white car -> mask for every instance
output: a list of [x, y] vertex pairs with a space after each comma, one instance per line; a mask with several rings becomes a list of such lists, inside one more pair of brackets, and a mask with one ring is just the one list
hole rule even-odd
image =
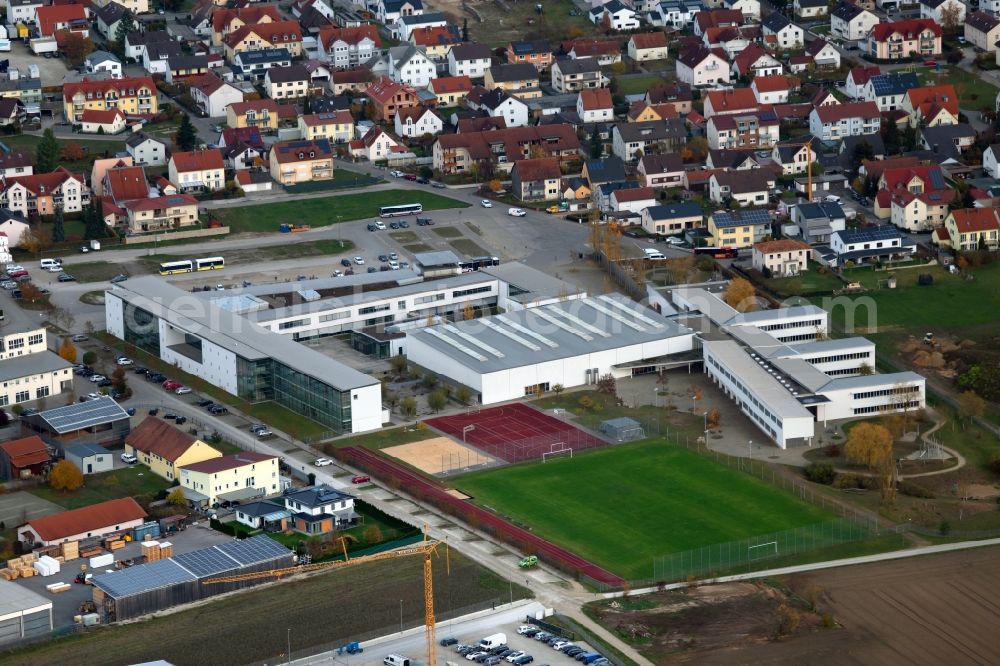
[[529, 631], [534, 627], [531, 625], [521, 625], [517, 627], [517, 632], [519, 635], [523, 635], [528, 631]]
[[179, 387], [174, 391], [176, 395], [183, 395], [188, 394], [192, 392], [190, 388], [185, 386], [180, 386], [182, 387]]
[[126, 357], [120, 357], [116, 360], [116, 364], [120, 366], [130, 366], [134, 364], [132, 360]]
[[674, 245], [681, 245], [685, 242], [681, 238], [674, 236], [666, 237], [665, 241], [667, 244]]
[[374, 224], [377, 230], [386, 230], [386, 225], [381, 221], [375, 221]]
[[63, 267], [59, 264], [55, 264], [57, 265], [52, 265], [45, 269], [47, 272], [54, 273], [59, 273], [63, 271]]
[[356, 266], [357, 265], [365, 265], [365, 261], [363, 257], [359, 256], [355, 256], [353, 260]]
[[104, 376], [99, 374], [95, 374], [95, 375], [90, 376], [89, 380], [94, 383], [97, 383], [105, 380], [107, 378]]
[[314, 461], [313, 465], [317, 467], [321, 467], [333, 465], [332, 461], [326, 458], [319, 458]]
[[87, 401], [90, 401], [97, 400], [101, 398], [101, 394], [92, 392], [90, 393], [89, 393], [85, 396]]
[[508, 215], [518, 217], [523, 217], [527, 214], [523, 209], [517, 208], [508, 208]]
[[124, 462], [128, 464], [136, 464], [137, 460], [136, 456], [131, 454], [125, 453], [120, 454], [120, 459]]
[[481, 201], [481, 207], [486, 208], [492, 208], [492, 202], [488, 200], [484, 199], [482, 200]]
[[7, 264], [5, 267], [5, 271], [9, 273], [20, 271], [24, 270], [23, 266], [16, 264]]
[[394, 170], [390, 172], [390, 176], [397, 178], [401, 178], [405, 175], [402, 171], [396, 170]]

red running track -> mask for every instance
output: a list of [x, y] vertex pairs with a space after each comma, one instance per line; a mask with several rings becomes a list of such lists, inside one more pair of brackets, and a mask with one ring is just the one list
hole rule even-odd
[[558, 546], [508, 522], [470, 502], [456, 498], [439, 486], [428, 481], [419, 475], [364, 448], [358, 447], [344, 447], [338, 451], [338, 457], [370, 474], [386, 480], [395, 479], [401, 482], [399, 486], [419, 499], [426, 499], [441, 507], [453, 507], [455, 515], [466, 520], [473, 519], [479, 526], [488, 527], [491, 531], [511, 536], [528, 553], [538, 555], [540, 559], [564, 570], [574, 571], [587, 576], [596, 581], [615, 587], [622, 587], [625, 583], [624, 579]]
[[504, 406], [484, 409], [476, 412], [427, 419], [425, 423], [462, 441], [464, 427], [472, 425], [474, 429], [465, 434], [464, 441], [495, 457], [511, 463], [540, 458], [543, 454], [553, 450], [553, 445], [564, 444], [556, 448], [588, 449], [607, 445], [604, 441], [572, 425], [520, 403], [515, 403]]

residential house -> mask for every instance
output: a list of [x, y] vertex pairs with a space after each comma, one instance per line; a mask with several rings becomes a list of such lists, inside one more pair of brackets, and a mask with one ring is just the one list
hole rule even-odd
[[864, 91], [867, 84], [871, 77], [881, 74], [881, 70], [877, 67], [862, 67], [858, 66], [851, 69], [846, 77], [844, 91], [847, 96], [853, 99], [864, 99]]
[[365, 67], [358, 67], [345, 70], [340, 70], [332, 72], [330, 86], [334, 95], [342, 95], [353, 93], [360, 95], [366, 91], [373, 79], [372, 71]]
[[222, 456], [222, 453], [205, 442], [165, 421], [154, 417], [145, 417], [125, 438], [125, 453], [135, 456], [140, 463], [146, 466], [155, 474], [171, 482], [179, 478], [179, 468], [185, 465]]
[[350, 144], [351, 153], [356, 157], [362, 157], [370, 162], [383, 161], [388, 160], [392, 153], [400, 153], [405, 151], [398, 141], [384, 131], [377, 125], [368, 130], [361, 139], [353, 140]]
[[222, 190], [225, 186], [224, 165], [222, 155], [217, 147], [208, 149], [173, 153], [168, 162], [169, 181], [177, 186], [180, 192], [197, 192]]
[[286, 493], [282, 498], [286, 509], [290, 514], [288, 527], [299, 533], [314, 536], [329, 534], [350, 528], [358, 523], [360, 517], [355, 511], [355, 498], [347, 494], [325, 485], [320, 485]]
[[660, 28], [670, 28], [679, 31], [692, 27], [695, 16], [702, 9], [701, 5], [681, 0], [662, 0], [654, 5], [652, 9], [646, 14], [646, 20], [650, 25]]
[[765, 163], [765, 158], [760, 157], [753, 149], [710, 149], [705, 164], [708, 169], [717, 169], [733, 171], [753, 169], [760, 169]]
[[75, 465], [85, 476], [87, 475], [112, 471], [114, 467], [114, 452], [98, 444], [86, 442], [78, 442], [64, 446], [65, 459]]
[[732, 60], [749, 46], [760, 38], [760, 29], [756, 26], [744, 26], [746, 27], [723, 28], [711, 28], [703, 35], [703, 43], [705, 47], [712, 49], [719, 49], [727, 59]]
[[262, 530], [266, 532], [287, 532], [290, 528], [290, 513], [285, 507], [283, 496], [278, 502], [265, 500], [242, 502], [235, 508], [236, 521], [254, 530]]
[[33, 174], [33, 156], [28, 153], [20, 151], [5, 152], [7, 153], [0, 152], [0, 176], [6, 178], [10, 178], [18, 176], [29, 176]]
[[761, 9], [760, 0], [722, 0], [722, 5], [727, 9], [733, 11], [739, 11], [742, 15], [745, 22], [749, 24], [759, 22], [761, 17]]
[[101, 189], [103, 193], [102, 203], [110, 203], [119, 207], [123, 206], [126, 202], [149, 198], [150, 192], [143, 167], [135, 165], [128, 165], [120, 163], [105, 172]]
[[791, 50], [803, 47], [805, 32], [801, 27], [793, 23], [782, 13], [774, 11], [761, 21], [762, 32], [765, 39], [772, 37], [774, 45], [783, 50]]
[[753, 112], [760, 108], [752, 89], [746, 88], [737, 88], [729, 90], [714, 90], [706, 92], [704, 96], [703, 116], [707, 119], [716, 115], [739, 114]]
[[491, 65], [491, 51], [488, 45], [470, 42], [453, 46], [449, 51], [447, 58], [448, 71], [451, 76], [468, 76], [473, 79], [483, 78]]
[[458, 77], [438, 77], [432, 80], [429, 89], [436, 97], [437, 106], [442, 107], [449, 107], [456, 106], [463, 102], [469, 92], [473, 87], [470, 79], [466, 76]]
[[638, 187], [626, 189], [616, 190], [610, 194], [609, 208], [611, 212], [618, 213], [632, 213], [639, 216], [643, 210], [656, 204], [656, 191], [650, 187]]
[[[934, 20], [943, 27], [949, 27], [950, 22], [955, 27], [962, 24], [966, 19], [966, 4], [958, 0], [920, 0], [920, 18], [925, 18]], [[966, 39], [970, 38], [966, 32]]]
[[751, 43], [738, 54], [733, 60], [732, 68], [734, 75], [753, 78], [760, 76], [777, 75], [783, 73], [783, 64], [757, 43]]
[[189, 81], [189, 94], [196, 105], [209, 117], [225, 117], [227, 107], [232, 104], [242, 102], [244, 98], [243, 92], [238, 88], [223, 80], [214, 73], [207, 73]]
[[867, 37], [864, 49], [868, 56], [885, 60], [900, 60], [913, 57], [933, 57], [941, 54], [942, 27], [931, 19], [907, 19], [899, 21], [880, 23], [874, 26]]
[[640, 22], [636, 12], [620, 0], [608, 0], [608, 1], [589, 10], [588, 15], [591, 22], [606, 29], [615, 31], [634, 30], [640, 28]]
[[832, 252], [832, 260], [827, 263], [834, 267], [842, 267], [851, 264], [861, 265], [865, 263], [886, 262], [900, 259], [914, 254], [916, 248], [914, 243], [904, 234], [890, 225], [882, 225], [873, 227], [837, 231], [832, 235], [829, 247]]
[[612, 132], [612, 150], [615, 155], [627, 162], [635, 162], [640, 157], [648, 153], [665, 152], [671, 152], [679, 150], [687, 140], [687, 132], [682, 120], [668, 120], [648, 123], [620, 123], [615, 125]]
[[531, 63], [514, 63], [497, 65], [489, 67], [484, 77], [484, 87], [488, 90], [499, 88], [523, 100], [535, 99], [542, 96], [538, 71]]
[[665, 153], [644, 155], [639, 161], [637, 172], [640, 178], [640, 182], [649, 187], [664, 188], [664, 189], [681, 187], [685, 169], [680, 155], [675, 153]]
[[807, 270], [811, 247], [806, 243], [801, 241], [789, 239], [782, 239], [755, 243], [752, 250], [752, 266], [766, 276], [783, 277], [791, 277]]
[[861, 98], [867, 101], [874, 102], [880, 111], [885, 112], [894, 111], [901, 108], [907, 91], [920, 86], [919, 80], [916, 74], [911, 72], [894, 72], [886, 74], [877, 74], [870, 77], [862, 90]]
[[84, 71], [89, 74], [106, 74], [112, 78], [118, 79], [122, 78], [122, 63], [117, 57], [106, 51], [96, 51], [89, 54], [84, 61]]
[[783, 104], [788, 103], [790, 94], [800, 88], [802, 82], [798, 77], [787, 75], [773, 75], [754, 78], [751, 84], [751, 89], [758, 104]]
[[427, 57], [438, 65], [439, 69], [446, 65], [448, 54], [452, 47], [462, 43], [461, 32], [458, 26], [448, 25], [444, 26], [434, 26], [412, 30], [408, 40], [415, 46], [422, 50]]
[[306, 97], [310, 88], [310, 73], [304, 65], [295, 64], [287, 67], [273, 67], [268, 69], [264, 78], [264, 88], [268, 97], [275, 100], [300, 99]]
[[45, 4], [43, 0], [5, 0], [6, 17], [7, 25], [26, 24], [33, 24], [37, 23], [37, 10]]
[[344, 27], [328, 26], [320, 29], [318, 40], [321, 49], [330, 65], [338, 69], [346, 69], [363, 65], [376, 55], [377, 51], [382, 48], [382, 41], [375, 26], [369, 25], [365, 25], [357, 27]]
[[383, 121], [392, 121], [398, 109], [415, 107], [421, 105], [413, 87], [401, 84], [383, 76], [374, 82], [366, 89], [365, 94], [376, 109], [376, 116]]
[[627, 177], [627, 170], [624, 162], [620, 157], [612, 155], [608, 157], [585, 160], [582, 171], [582, 176], [593, 190], [604, 184], [625, 181]]
[[806, 19], [818, 19], [824, 17], [828, 14], [829, 6], [828, 0], [793, 0], [793, 9], [795, 17], [801, 20]]
[[809, 163], [816, 159], [814, 151], [811, 156], [809, 143], [789, 143], [776, 145], [772, 149], [771, 158], [774, 163], [780, 165], [783, 175], [796, 175], [806, 173]]
[[626, 50], [630, 58], [637, 62], [664, 60], [668, 57], [668, 44], [666, 34], [662, 30], [657, 32], [633, 34], [628, 41]]
[[404, 16], [409, 16], [422, 15], [425, 11], [421, 0], [378, 0], [377, 2], [369, 4], [375, 6], [375, 14], [379, 22], [386, 25], [394, 23], [400, 18]]
[[[964, 38], [976, 49], [992, 53], [997, 50], [996, 42], [1000, 40], [1000, 19], [994, 15], [980, 10], [969, 13], [964, 19]], [[965, 5], [957, 0], [947, 0], [951, 4], [958, 5], [964, 11]]]
[[445, 174], [468, 172], [473, 165], [480, 167], [492, 167], [506, 173], [516, 161], [538, 156], [540, 150], [549, 156], [559, 157], [565, 163], [580, 156], [580, 143], [574, 128], [566, 123], [546, 125], [499, 129], [479, 132], [464, 132], [457, 134], [439, 136], [433, 146], [433, 168]]
[[680, 234], [685, 231], [702, 227], [704, 217], [700, 205], [694, 202], [677, 202], [650, 206], [641, 211], [641, 225], [647, 233], [666, 236]]
[[298, 125], [302, 139], [313, 141], [324, 139], [338, 143], [346, 143], [354, 138], [354, 121], [350, 111], [346, 110], [331, 112], [307, 114], [298, 117]]
[[4, 481], [44, 476], [50, 467], [51, 457], [48, 449], [44, 441], [35, 434], [24, 438], [16, 439], [0, 443], [0, 480]]
[[846, 216], [840, 204], [833, 202], [822, 201], [802, 203], [795, 205], [791, 208], [791, 222], [799, 228], [798, 236], [808, 244], [829, 243], [833, 234], [846, 228]]
[[647, 122], [677, 118], [680, 116], [672, 104], [649, 104], [644, 101], [637, 101], [631, 105], [626, 115], [627, 122]]
[[183, 51], [179, 43], [172, 42], [159, 42], [148, 44], [143, 52], [141, 63], [143, 68], [151, 74], [159, 74], [166, 75], [169, 70], [169, 62], [171, 58], [178, 58], [183, 56]]
[[181, 468], [180, 487], [188, 501], [194, 506], [213, 507], [226, 501], [235, 502], [280, 493], [277, 456], [255, 452], [242, 452], [185, 465]]
[[147, 514], [132, 496], [100, 502], [76, 509], [68, 510], [30, 520], [17, 528], [17, 539], [28, 550], [41, 546], [57, 545], [65, 542], [99, 538], [107, 534], [129, 530], [138, 527], [146, 520]]
[[576, 107], [577, 113], [581, 120], [586, 124], [597, 122], [609, 122], [614, 120], [614, 109], [610, 90], [603, 88], [585, 89], [579, 92]]
[[568, 202], [570, 210], [585, 210], [590, 207], [592, 191], [583, 178], [579, 177], [564, 179], [562, 187], [561, 199]]
[[884, 169], [878, 183], [877, 204], [883, 204], [888, 196], [891, 222], [897, 227], [910, 232], [930, 231], [943, 225], [948, 212], [948, 205], [953, 201], [955, 194], [953, 190], [947, 183], [940, 165], [935, 164], [927, 166], [897, 167]]
[[719, 83], [727, 85], [730, 81], [730, 67], [723, 54], [718, 51], [700, 46], [695, 46], [681, 52], [676, 62], [676, 72], [678, 80], [691, 86], [698, 87], [707, 86]]
[[810, 132], [816, 137], [824, 141], [837, 141], [847, 136], [853, 136], [878, 133], [881, 128], [881, 117], [878, 107], [872, 102], [849, 102], [842, 104], [821, 106], [813, 109], [809, 117]]
[[230, 104], [226, 109], [227, 125], [231, 128], [257, 128], [264, 132], [272, 132], [277, 130], [279, 123], [279, 105], [272, 99], [259, 99]]
[[428, 12], [420, 15], [406, 16], [402, 16], [395, 21], [390, 27], [390, 34], [392, 38], [402, 41], [408, 41], [414, 31], [434, 27], [445, 27], [449, 25], [449, 21], [442, 12]]
[[90, 25], [86, 8], [81, 3], [80, 4], [48, 5], [40, 7], [36, 10], [36, 25], [40, 38], [55, 37], [59, 34], [66, 33], [73, 33], [82, 38], [88, 38]]
[[260, 24], [278, 22], [282, 20], [277, 5], [256, 4], [242, 7], [218, 8], [211, 14], [212, 32], [212, 38], [211, 42], [213, 46], [221, 46], [229, 35], [245, 27]]
[[488, 92], [481, 88], [474, 88], [466, 98], [466, 103], [469, 108], [483, 112], [492, 117], [503, 117], [507, 127], [519, 127], [528, 125], [529, 117], [528, 106], [520, 100], [510, 95], [500, 88]]
[[13, 125], [23, 120], [26, 115], [24, 104], [17, 99], [4, 97], [0, 97], [0, 127], [4, 127]]
[[954, 159], [960, 159], [966, 151], [974, 145], [977, 137], [976, 131], [967, 123], [952, 125], [939, 125], [920, 128], [920, 146], [926, 150]]
[[437, 135], [443, 131], [443, 122], [431, 109], [419, 107], [398, 110], [394, 120], [394, 128], [397, 136], [411, 138], [417, 138], [427, 135]]
[[[775, 179], [768, 171], [757, 169], [724, 172], [713, 174], [709, 180], [709, 190], [710, 200], [717, 204], [723, 205], [730, 201], [736, 202], [743, 206], [766, 206], [769, 200], [769, 193], [774, 189]], [[748, 247], [750, 243], [739, 246]], [[753, 242], [761, 239], [757, 238]]]
[[616, 40], [577, 39], [563, 44], [563, 49], [572, 59], [579, 59], [592, 57], [596, 58], [601, 66], [609, 66], [621, 61], [621, 50], [620, 43]]
[[733, 149], [737, 148], [768, 149], [778, 143], [780, 121], [773, 109], [767, 108], [756, 112], [716, 115], [709, 118], [706, 127], [706, 137], [710, 149]]
[[244, 26], [226, 36], [224, 40], [225, 53], [227, 61], [232, 61], [238, 53], [271, 48], [286, 48], [293, 58], [300, 57], [302, 50], [302, 36], [301, 29], [297, 21], [291, 20], [283, 20]]
[[[638, 189], [642, 186], [636, 181], [621, 181], [602, 184], [594, 190], [594, 198], [597, 205], [597, 209], [607, 217], [613, 214], [612, 203], [612, 195], [620, 190], [633, 189]], [[624, 215], [613, 215], [616, 219], [623, 219], [630, 223], [635, 223], [635, 216], [629, 214]]]
[[168, 231], [180, 229], [198, 224], [198, 200], [189, 194], [170, 194], [162, 196], [126, 202], [122, 207], [126, 217], [125, 229], [126, 234], [136, 234]]
[[416, 89], [425, 89], [437, 74], [436, 65], [416, 47], [411, 44], [399, 45], [388, 50], [388, 76], [397, 83], [410, 86]]
[[134, 165], [133, 159], [128, 156], [115, 157], [95, 159], [92, 168], [90, 175], [90, 182], [92, 183], [91, 196], [104, 197], [103, 183], [106, 175], [109, 170]]
[[236, 141], [228, 145], [220, 148], [226, 169], [237, 172], [252, 169], [264, 163], [266, 151], [262, 148], [242, 141]]
[[551, 67], [551, 85], [556, 92], [563, 93], [577, 92], [582, 89], [604, 87], [609, 83], [609, 79], [602, 74], [598, 60], [592, 57], [574, 59], [570, 58], [556, 60]]
[[531, 64], [541, 71], [549, 69], [553, 62], [552, 48], [546, 40], [536, 40], [534, 41], [519, 41], [511, 42], [507, 45], [506, 56], [508, 63], [526, 63]]
[[8, 244], [8, 248], [15, 247], [19, 245], [24, 234], [28, 232], [30, 228], [26, 217], [18, 212], [0, 208], [0, 232], [7, 238]]
[[673, 105], [678, 114], [689, 114], [692, 110], [693, 97], [690, 85], [683, 83], [677, 84], [659, 84], [647, 90], [644, 101], [653, 106], [667, 104]]
[[880, 19], [872, 12], [846, 0], [842, 0], [831, 12], [831, 35], [852, 42], [859, 43], [867, 38], [875, 26], [879, 24]]
[[693, 32], [696, 37], [703, 37], [710, 30], [714, 28], [725, 28], [738, 27], [744, 24], [745, 20], [741, 11], [725, 9], [702, 9], [695, 14], [694, 19]]
[[942, 125], [956, 125], [959, 121], [959, 102], [957, 93], [951, 84], [927, 86], [908, 90], [902, 104], [902, 109], [909, 114], [909, 122], [912, 127], [926, 126], [931, 127]]
[[983, 153], [983, 167], [985, 174], [992, 178], [996, 179], [1000, 178], [1000, 144], [991, 144]]
[[511, 188], [514, 195], [519, 201], [545, 201], [558, 200], [560, 196], [561, 174], [559, 159], [554, 157], [521, 159], [515, 162], [511, 172]]
[[165, 76], [167, 83], [175, 84], [181, 81], [201, 76], [208, 73], [209, 69], [209, 56], [197, 54], [195, 55], [184, 55], [172, 56], [168, 58]]
[[[768, 210], [744, 210], [740, 211], [717, 211], [708, 216], [707, 231], [715, 246], [742, 249], [748, 249], [772, 233], [772, 221]], [[763, 175], [757, 170], [728, 175], [737, 175], [741, 178], [748, 180], [752, 177], [759, 178]], [[718, 176], [712, 176], [713, 180]]]
[[37, 174], [7, 178], [0, 182], [0, 208], [8, 209], [29, 218], [38, 215], [53, 215], [57, 209], [62, 209], [65, 214], [80, 212], [90, 201], [90, 189], [87, 187], [84, 174], [71, 172], [59, 166], [55, 171], [45, 174]]
[[1000, 239], [1000, 224], [997, 217], [997, 210], [993, 208], [971, 208], [952, 210], [948, 215], [943, 226], [947, 230], [950, 247], [957, 251], [972, 251], [980, 249], [997, 250]]
[[297, 140], [274, 143], [270, 150], [269, 169], [272, 179], [283, 185], [294, 185], [306, 182], [329, 180], [333, 178], [333, 160], [334, 154], [327, 139]]
[[164, 30], [156, 30], [146, 32], [134, 31], [127, 34], [125, 38], [125, 53], [126, 59], [131, 59], [139, 62], [143, 61], [147, 47], [156, 44], [171, 42], [173, 38]]
[[829, 69], [840, 69], [841, 61], [840, 51], [833, 45], [821, 38], [816, 38], [811, 40], [806, 44], [805, 49], [806, 55], [810, 56], [815, 67], [820, 70]]
[[136, 116], [150, 117], [158, 114], [157, 91], [153, 78], [147, 76], [140, 77], [125, 77], [120, 79], [97, 81], [87, 79], [74, 83], [67, 82], [63, 86], [63, 112], [65, 120], [75, 124], [81, 121], [84, 110], [100, 110], [119, 109], [129, 117]]
[[289, 67], [292, 63], [291, 55], [285, 47], [242, 52], [236, 55], [232, 63], [232, 69], [241, 79], [255, 83], [262, 83], [269, 68], [276, 67]]
[[83, 111], [80, 121], [80, 130], [82, 133], [99, 134], [117, 134], [125, 130], [126, 124], [126, 119], [124, 113], [119, 109], [98, 110], [94, 109], [87, 109]]

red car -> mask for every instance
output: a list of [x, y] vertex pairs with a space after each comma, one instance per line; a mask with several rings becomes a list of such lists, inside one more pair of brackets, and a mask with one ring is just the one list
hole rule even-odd
[[937, 64], [936, 60], [930, 59], [923, 61], [923, 65], [929, 67], [935, 67]]
[[360, 475], [352, 477], [352, 484], [359, 484], [366, 483], [370, 482], [370, 477], [366, 475]]
[[173, 391], [183, 386], [180, 382], [173, 380], [169, 380], [164, 381], [162, 385], [163, 388], [168, 391]]

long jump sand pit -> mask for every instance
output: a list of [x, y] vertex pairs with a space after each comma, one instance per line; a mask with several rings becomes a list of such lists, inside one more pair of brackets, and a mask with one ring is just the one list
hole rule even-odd
[[446, 437], [437, 437], [420, 441], [381, 449], [382, 453], [395, 458], [427, 474], [436, 475], [458, 470], [494, 464], [495, 459], [480, 452]]

